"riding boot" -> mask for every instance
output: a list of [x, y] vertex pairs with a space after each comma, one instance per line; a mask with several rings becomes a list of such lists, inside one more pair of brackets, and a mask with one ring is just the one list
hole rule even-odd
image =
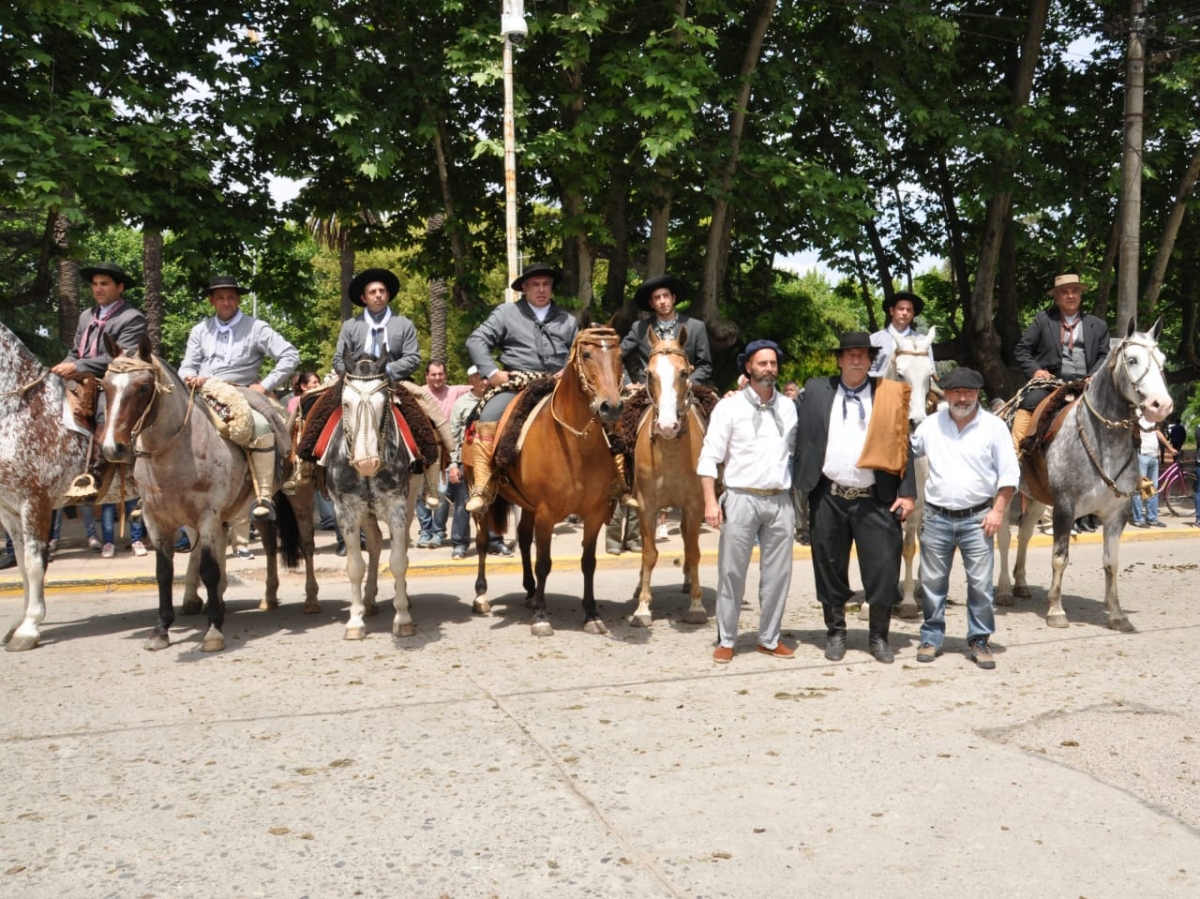
[[296, 459], [292, 468], [292, 472], [286, 480], [282, 483], [280, 488], [283, 493], [289, 496], [293, 496], [301, 486], [311, 483], [313, 463]]
[[423, 482], [424, 502], [429, 509], [436, 509], [440, 504], [439, 491], [440, 469], [437, 463], [433, 462], [424, 466], [422, 474]]
[[621, 505], [634, 509], [640, 509], [638, 501], [631, 492], [631, 484], [628, 474], [625, 454], [617, 453], [612, 456], [615, 471], [610, 490], [610, 496], [617, 498]]
[[74, 390], [69, 393], [73, 412], [77, 420], [93, 430], [93, 436], [89, 446], [89, 458], [85, 471], [74, 478], [64, 494], [65, 498], [75, 503], [96, 501], [101, 493], [101, 488], [110, 475], [108, 462], [102, 455], [96, 420], [96, 409], [99, 392], [99, 381], [94, 377], [88, 376], [74, 383]]
[[888, 643], [889, 632], [893, 609], [891, 605], [869, 604], [869, 650], [876, 660], [882, 663], [893, 663], [894, 655]]
[[822, 603], [823, 616], [827, 629], [827, 644], [825, 652], [825, 659], [832, 661], [839, 661], [844, 657], [846, 650], [846, 621], [844, 604], [834, 605]]
[[275, 520], [273, 501], [276, 466], [274, 434], [267, 434], [256, 439], [247, 450], [248, 463], [256, 499], [251, 508], [251, 516], [257, 520]]
[[473, 513], [480, 512], [489, 507], [495, 496], [495, 489], [492, 483], [492, 457], [494, 452], [498, 422], [475, 422], [475, 438], [472, 445], [472, 484], [471, 494], [465, 506], [466, 511]]
[[1033, 411], [1021, 409], [1018, 409], [1015, 414], [1012, 426], [1012, 437], [1015, 451], [1020, 459], [1021, 453], [1020, 445], [1023, 439], [1027, 434], [1033, 418]]

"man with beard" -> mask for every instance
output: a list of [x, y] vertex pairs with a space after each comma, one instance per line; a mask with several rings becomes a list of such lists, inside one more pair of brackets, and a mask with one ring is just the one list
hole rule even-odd
[[[738, 358], [738, 367], [748, 378], [747, 387], [722, 399], [715, 407], [697, 464], [705, 501], [704, 520], [710, 527], [720, 528], [716, 609], [719, 639], [712, 660], [720, 665], [732, 661], [747, 573], [756, 539], [760, 546], [758, 651], [778, 659], [793, 659], [795, 651], [780, 641], [781, 622], [791, 581], [794, 514], [790, 493], [791, 481], [790, 461], [796, 438], [796, 405], [775, 390], [782, 350], [771, 340], [754, 340]], [[725, 491], [718, 502], [715, 486], [720, 464], [724, 465]]]
[[967, 639], [970, 656], [982, 670], [996, 668], [988, 641], [995, 628], [993, 602], [994, 535], [1001, 526], [1019, 480], [1019, 466], [1008, 429], [998, 417], [979, 407], [979, 389], [984, 385], [981, 374], [959, 366], [941, 381], [949, 406], [924, 420], [911, 439], [914, 456], [924, 455], [929, 463], [925, 490], [926, 502], [920, 541], [924, 620], [917, 660], [930, 663], [940, 654], [945, 635], [945, 614], [949, 575], [955, 549], [960, 550], [967, 582]]

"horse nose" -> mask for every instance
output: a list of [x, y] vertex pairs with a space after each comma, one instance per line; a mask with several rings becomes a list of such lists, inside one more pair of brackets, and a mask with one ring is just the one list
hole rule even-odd
[[623, 400], [619, 400], [615, 403], [606, 400], [601, 401], [597, 409], [597, 415], [604, 423], [613, 423], [619, 418], [623, 405]]
[[357, 460], [352, 463], [355, 470], [363, 477], [373, 477], [378, 473], [381, 463], [379, 457], [375, 456]]
[[125, 443], [118, 442], [110, 444], [104, 444], [102, 447], [103, 454], [108, 462], [120, 464], [130, 462], [132, 454], [129, 445]]
[[669, 425], [663, 424], [658, 424], [658, 434], [665, 439], [673, 439], [679, 434], [679, 426], [678, 421]]
[[1173, 409], [1173, 402], [1169, 396], [1165, 395], [1161, 397], [1149, 397], [1143, 405], [1143, 413], [1147, 419], [1155, 423], [1160, 422], [1167, 418], [1171, 413]]

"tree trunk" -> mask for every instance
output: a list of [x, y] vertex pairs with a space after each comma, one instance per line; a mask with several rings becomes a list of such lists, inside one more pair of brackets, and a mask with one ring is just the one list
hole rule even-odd
[[624, 335], [636, 320], [637, 314], [630, 297], [626, 296], [628, 273], [631, 266], [630, 258], [627, 216], [629, 193], [627, 180], [614, 178], [609, 188], [606, 215], [609, 231], [612, 236], [613, 246], [610, 255], [603, 302], [603, 307], [618, 332]]
[[1092, 313], [1098, 317], [1106, 320], [1112, 289], [1115, 284], [1114, 270], [1120, 242], [1121, 213], [1119, 204], [1113, 223], [1105, 253], [1101, 266], [1095, 297], [1092, 306]]
[[143, 226], [143, 262], [144, 294], [143, 311], [147, 320], [146, 332], [154, 353], [161, 356], [161, 347], [163, 320], [162, 291], [163, 279], [163, 235], [160, 229], [148, 226]]
[[339, 246], [339, 255], [341, 286], [341, 319], [345, 321], [352, 317], [355, 310], [355, 306], [349, 295], [350, 285], [354, 278], [355, 260], [355, 252], [350, 242], [348, 235], [344, 235]]
[[1182, 180], [1159, 242], [1158, 250], [1142, 300], [1141, 309], [1145, 322], [1150, 323], [1155, 317], [1155, 311], [1165, 275], [1186, 208], [1186, 204], [1194, 190], [1197, 180], [1200, 176], [1200, 144], [1198, 144]]
[[945, 216], [949, 250], [949, 261], [957, 302], [957, 309], [964, 309], [970, 302], [970, 278], [962, 224], [957, 212], [956, 194], [944, 153], [939, 153], [937, 157], [937, 178], [943, 210]]
[[447, 304], [448, 286], [445, 278], [437, 277], [429, 280], [429, 306], [430, 352], [429, 359], [440, 361], [446, 364], [447, 358]]
[[[864, 228], [875, 260], [877, 277], [885, 300], [893, 295], [895, 291], [892, 283], [892, 275], [883, 244], [875, 220], [869, 220], [864, 223]], [[877, 321], [873, 304], [868, 304], [869, 329], [873, 332], [884, 326]]]
[[751, 97], [752, 77], [757, 67], [766, 34], [774, 13], [775, 0], [760, 0], [753, 26], [744, 51], [740, 73], [740, 88], [731, 111], [728, 156], [720, 171], [706, 244], [704, 276], [695, 314], [706, 323], [712, 347], [717, 350], [729, 348], [736, 341], [739, 331], [737, 325], [721, 319], [718, 300], [725, 280], [732, 224], [731, 195], [732, 184], [739, 167], [741, 144]]
[[436, 157], [444, 211], [444, 223], [449, 241], [453, 263], [454, 277], [454, 287], [453, 296], [455, 305], [460, 309], [467, 309], [471, 302], [471, 296], [467, 286], [469, 269], [468, 260], [468, 252], [460, 224], [455, 216], [455, 208], [449, 174], [452, 163], [449, 157], [450, 140], [446, 129], [444, 117], [437, 111], [430, 109], [431, 114], [436, 117], [437, 129], [434, 141]]
[[52, 225], [53, 243], [56, 255], [58, 307], [58, 336], [63, 346], [69, 347], [72, 343], [79, 320], [80, 310], [80, 262], [69, 255], [69, 221], [63, 213], [52, 213]]

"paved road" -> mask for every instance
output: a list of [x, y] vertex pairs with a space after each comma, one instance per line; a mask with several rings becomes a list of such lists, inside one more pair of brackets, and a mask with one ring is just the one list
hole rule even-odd
[[[414, 569], [416, 638], [392, 640], [387, 602], [364, 643], [341, 640], [349, 597], [344, 586], [325, 583], [321, 615], [302, 616], [297, 598], [277, 612], [260, 613], [251, 572], [231, 588], [226, 653], [201, 655], [198, 619], [180, 619], [171, 648], [153, 656], [141, 649], [155, 601], [146, 589], [52, 592], [43, 647], [4, 657], [0, 883], [7, 895], [25, 897], [522, 897], [526, 896], [739, 897], [778, 893], [817, 897], [889, 896], [1192, 897], [1200, 894], [1200, 719], [1195, 697], [1200, 658], [1200, 541], [1177, 539], [1132, 541], [1122, 547], [1122, 589], [1135, 633], [1115, 634], [1102, 627], [1100, 548], [1092, 541], [1076, 546], [1066, 584], [1069, 630], [1045, 628], [1040, 599], [999, 613], [998, 670], [980, 672], [965, 658], [963, 607], [953, 607], [947, 653], [931, 666], [915, 663], [916, 623], [896, 626], [897, 664], [885, 667], [868, 658], [864, 625], [854, 631], [843, 663], [825, 662], [809, 563], [799, 561], [784, 629], [799, 646], [797, 661], [781, 662], [753, 653], [755, 612], [745, 610], [739, 653], [728, 667], [710, 663], [715, 628], [684, 625], [677, 577], [663, 574], [652, 631], [628, 627], [635, 571], [605, 566], [597, 576], [608, 637], [582, 634], [578, 574], [562, 560], [551, 578], [553, 638], [533, 639], [515, 572], [494, 577], [492, 617], [470, 615], [473, 575]], [[1048, 551], [1031, 554], [1035, 578], [1049, 574]], [[19, 598], [0, 596], [3, 621], [18, 616]], [[713, 567], [701, 569], [711, 611]]]

